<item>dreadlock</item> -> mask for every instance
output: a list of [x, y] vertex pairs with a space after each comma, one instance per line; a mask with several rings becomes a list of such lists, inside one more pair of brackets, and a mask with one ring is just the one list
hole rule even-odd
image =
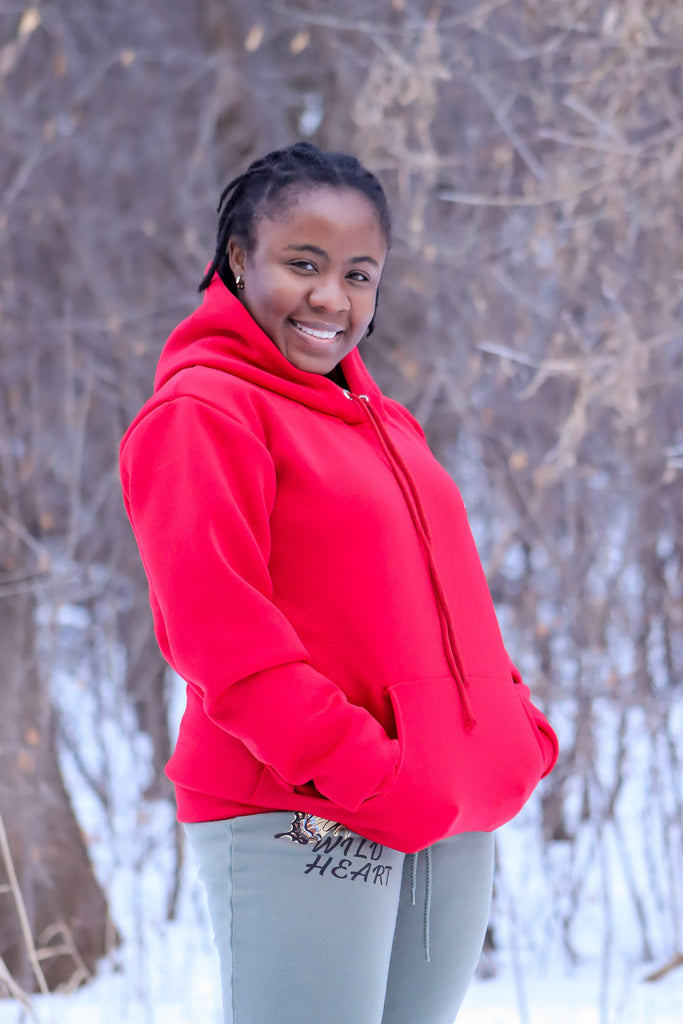
[[[256, 243], [255, 227], [260, 216], [284, 206], [300, 191], [308, 187], [328, 187], [341, 190], [350, 189], [361, 193], [372, 203], [388, 245], [391, 240], [391, 221], [386, 197], [379, 180], [354, 157], [343, 153], [328, 153], [307, 142], [301, 142], [286, 148], [273, 151], [250, 164], [246, 171], [232, 180], [223, 190], [217, 208], [219, 216], [215, 254], [199, 286], [200, 293], [206, 289], [217, 271], [226, 286], [233, 294], [237, 294], [235, 280], [228, 260], [228, 243], [231, 237], [238, 238], [248, 253]], [[374, 318], [367, 330], [370, 335], [374, 326]]]

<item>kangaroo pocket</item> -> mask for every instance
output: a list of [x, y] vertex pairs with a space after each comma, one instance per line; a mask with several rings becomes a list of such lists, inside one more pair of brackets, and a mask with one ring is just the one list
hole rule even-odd
[[402, 756], [395, 784], [386, 796], [366, 803], [361, 812], [368, 815], [367, 828], [381, 828], [394, 833], [394, 845], [405, 850], [405, 833], [409, 834], [411, 847], [425, 846], [448, 835], [469, 831], [491, 831], [516, 815], [538, 783], [544, 766], [543, 750], [512, 677], [471, 677], [470, 697], [478, 725], [471, 730], [465, 726], [461, 702], [455, 682], [450, 676], [397, 684], [388, 689], [395, 715]]

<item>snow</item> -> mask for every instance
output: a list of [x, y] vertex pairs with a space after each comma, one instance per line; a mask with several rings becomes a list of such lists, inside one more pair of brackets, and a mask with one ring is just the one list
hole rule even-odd
[[[595, 967], [588, 967], [569, 974], [556, 968], [543, 973], [534, 972], [525, 978], [526, 994], [521, 1004], [511, 972], [502, 972], [500, 977], [490, 981], [473, 983], [458, 1016], [458, 1024], [605, 1024], [605, 1018], [601, 1016], [599, 989], [600, 984]], [[626, 983], [622, 993], [623, 1003], [608, 1019], [609, 1024], [680, 1024], [683, 1011], [683, 980], [671, 977], [650, 986], [636, 979]]]

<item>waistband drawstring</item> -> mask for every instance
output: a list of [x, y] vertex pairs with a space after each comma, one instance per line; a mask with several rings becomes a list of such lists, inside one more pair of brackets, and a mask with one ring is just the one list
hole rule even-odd
[[[425, 896], [423, 918], [423, 945], [426, 961], [430, 963], [430, 927], [431, 905], [432, 871], [432, 855], [431, 846], [425, 850]], [[413, 853], [411, 860], [411, 904], [416, 906], [417, 872], [419, 853]]]
[[418, 862], [418, 853], [413, 853], [411, 859], [411, 902], [414, 907], [416, 903], [417, 868]]

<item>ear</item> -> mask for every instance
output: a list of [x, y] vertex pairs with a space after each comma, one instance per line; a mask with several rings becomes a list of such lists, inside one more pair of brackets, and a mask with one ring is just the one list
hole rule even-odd
[[228, 243], [228, 249], [227, 247], [229, 265], [234, 277], [236, 278], [241, 275], [243, 278], [245, 273], [247, 256], [246, 251], [235, 238], [231, 238]]

